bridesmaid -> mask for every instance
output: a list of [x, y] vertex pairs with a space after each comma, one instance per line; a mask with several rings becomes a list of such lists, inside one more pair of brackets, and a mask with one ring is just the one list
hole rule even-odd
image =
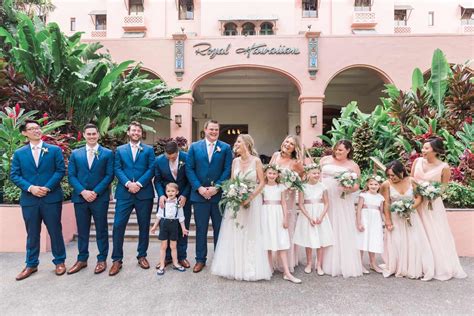
[[[283, 169], [289, 169], [296, 172], [302, 177], [304, 172], [302, 150], [298, 138], [293, 135], [288, 135], [281, 144], [280, 151], [274, 153], [269, 164], [274, 164]], [[298, 252], [293, 242], [293, 236], [295, 231], [297, 215], [296, 206], [296, 192], [288, 189], [286, 202], [288, 214], [288, 228], [290, 239], [290, 248], [288, 251], [288, 263], [290, 271], [293, 272], [295, 267], [298, 263]], [[282, 266], [277, 259], [276, 268], [281, 270]]]
[[[355, 172], [360, 178], [360, 171], [359, 167], [352, 159], [353, 150], [351, 142], [347, 140], [339, 140], [333, 148], [333, 155], [329, 156], [323, 157], [320, 162], [322, 173], [322, 182], [327, 187], [329, 200], [329, 206], [328, 213], [330, 221], [333, 226], [333, 246], [327, 248], [324, 255], [323, 268], [324, 272], [332, 276], [355, 277], [363, 275], [363, 270], [360, 254], [357, 245], [357, 239], [355, 209], [354, 202], [352, 194], [347, 194], [346, 198], [341, 198], [342, 189], [337, 181], [334, 177], [339, 173], [345, 171]], [[344, 190], [348, 193], [353, 193], [359, 189], [359, 185], [357, 184], [350, 188]]]
[[433, 255], [429, 245], [428, 239], [417, 211], [411, 213], [411, 227], [406, 221], [395, 214], [391, 214], [390, 207], [392, 202], [403, 199], [409, 199], [414, 200], [414, 209], [420, 204], [422, 198], [414, 196], [415, 185], [413, 179], [409, 177], [403, 164], [396, 159], [386, 166], [386, 174], [388, 179], [381, 185], [381, 192], [385, 199], [384, 204], [384, 210], [386, 230], [385, 243], [383, 258], [385, 262], [382, 266], [384, 278], [393, 275], [396, 277], [405, 277], [413, 279], [421, 279], [425, 281], [432, 279], [434, 274], [434, 266]]
[[[461, 266], [456, 250], [455, 244], [448, 222], [445, 208], [442, 200], [440, 197], [432, 201], [433, 210], [428, 210], [428, 201], [423, 201], [418, 209], [419, 215], [429, 240], [434, 259], [434, 278], [443, 281], [453, 278], [463, 278], [468, 277]], [[444, 148], [442, 140], [438, 138], [430, 138], [424, 144], [422, 148], [422, 156], [414, 161], [411, 174], [417, 182], [441, 182], [445, 188], [451, 176], [449, 165], [440, 160], [439, 155], [444, 155]]]

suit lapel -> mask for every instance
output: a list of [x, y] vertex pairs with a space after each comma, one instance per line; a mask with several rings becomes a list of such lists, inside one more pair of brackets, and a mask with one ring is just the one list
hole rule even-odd
[[[38, 168], [35, 163], [31, 147], [31, 144], [28, 143], [26, 146], [27, 146], [27, 155], [29, 159], [30, 160], [32, 165], [36, 168]], [[39, 167], [39, 164], [38, 165]]]
[[80, 157], [79, 158], [79, 159], [84, 165], [87, 171], [88, 169], [89, 171], [89, 167], [87, 157], [87, 148], [85, 145], [79, 152]]
[[208, 151], [207, 145], [208, 147], [207, 142], [206, 140], [201, 141], [203, 142], [202, 148], [203, 148], [205, 155], [205, 156], [207, 159], [208, 164], [210, 164], [210, 162], [212, 161], [212, 157], [210, 161]]
[[99, 158], [102, 152], [102, 149], [100, 145], [99, 144], [97, 151], [98, 154], [96, 155], [95, 153], [94, 156], [93, 161], [90, 169], [92, 170], [95, 166], [97, 162], [98, 158], [98, 156]]
[[47, 149], [48, 151], [48, 148], [45, 142], [44, 141], [40, 150], [39, 157], [38, 167], [36, 168], [39, 168], [40, 167], [42, 162], [45, 157], [42, 157], [48, 154]]
[[128, 143], [125, 149], [126, 150], [129, 157], [133, 164], [134, 163], [135, 163], [133, 159], [133, 156], [130, 143]]

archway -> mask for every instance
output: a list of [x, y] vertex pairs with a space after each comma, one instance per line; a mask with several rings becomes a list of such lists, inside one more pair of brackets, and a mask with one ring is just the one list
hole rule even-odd
[[352, 101], [357, 101], [360, 110], [365, 113], [370, 113], [380, 101], [380, 97], [384, 96], [384, 84], [391, 83], [391, 81], [386, 74], [375, 68], [362, 65], [357, 65], [343, 69], [334, 75], [327, 84], [324, 95], [325, 95], [323, 111], [323, 132], [326, 133], [331, 127], [333, 118], [339, 117], [341, 108], [345, 106]]
[[193, 123], [193, 141], [202, 137], [201, 131], [205, 122], [210, 119], [218, 120], [221, 125], [221, 139], [225, 140], [232, 145], [239, 133], [248, 133], [252, 135], [260, 154], [268, 157], [275, 151], [279, 149], [282, 140], [288, 133], [295, 134], [300, 120], [298, 98], [300, 94], [299, 85], [294, 79], [281, 72], [266, 68], [241, 67], [228, 67], [224, 69], [215, 70], [205, 74], [196, 79], [192, 86], [194, 100], [192, 109]]

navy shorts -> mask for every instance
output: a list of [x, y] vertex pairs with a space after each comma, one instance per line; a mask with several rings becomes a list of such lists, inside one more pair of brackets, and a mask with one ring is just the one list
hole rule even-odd
[[168, 219], [162, 218], [160, 221], [160, 229], [158, 237], [159, 240], [167, 240], [176, 241], [178, 240], [179, 230], [179, 220], [177, 219]]

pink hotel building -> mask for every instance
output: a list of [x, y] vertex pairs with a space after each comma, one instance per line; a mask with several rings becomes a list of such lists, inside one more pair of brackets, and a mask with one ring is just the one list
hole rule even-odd
[[462, 63], [474, 57], [474, 1], [443, 0], [180, 0], [53, 0], [56, 9], [47, 17], [47, 21], [56, 21], [66, 33], [84, 32], [83, 40], [101, 42], [117, 62], [130, 59], [143, 62], [144, 70], [166, 82], [170, 86], [189, 90], [188, 94], [176, 98], [171, 107], [162, 111], [172, 119], [155, 121], [156, 135], [148, 135], [147, 142], [153, 142], [157, 137], [183, 136], [190, 140], [200, 139], [204, 121], [212, 118], [220, 121], [223, 140], [233, 141], [238, 133], [247, 132], [253, 135], [260, 153], [270, 155], [275, 151], [286, 134], [300, 134], [303, 144], [308, 145], [330, 125], [331, 121], [350, 100], [357, 100], [363, 111], [370, 111], [377, 103], [385, 83], [392, 83], [403, 89], [410, 88], [412, 70], [418, 66], [423, 72], [429, 69], [433, 51], [437, 48], [442, 49], [451, 63]]

